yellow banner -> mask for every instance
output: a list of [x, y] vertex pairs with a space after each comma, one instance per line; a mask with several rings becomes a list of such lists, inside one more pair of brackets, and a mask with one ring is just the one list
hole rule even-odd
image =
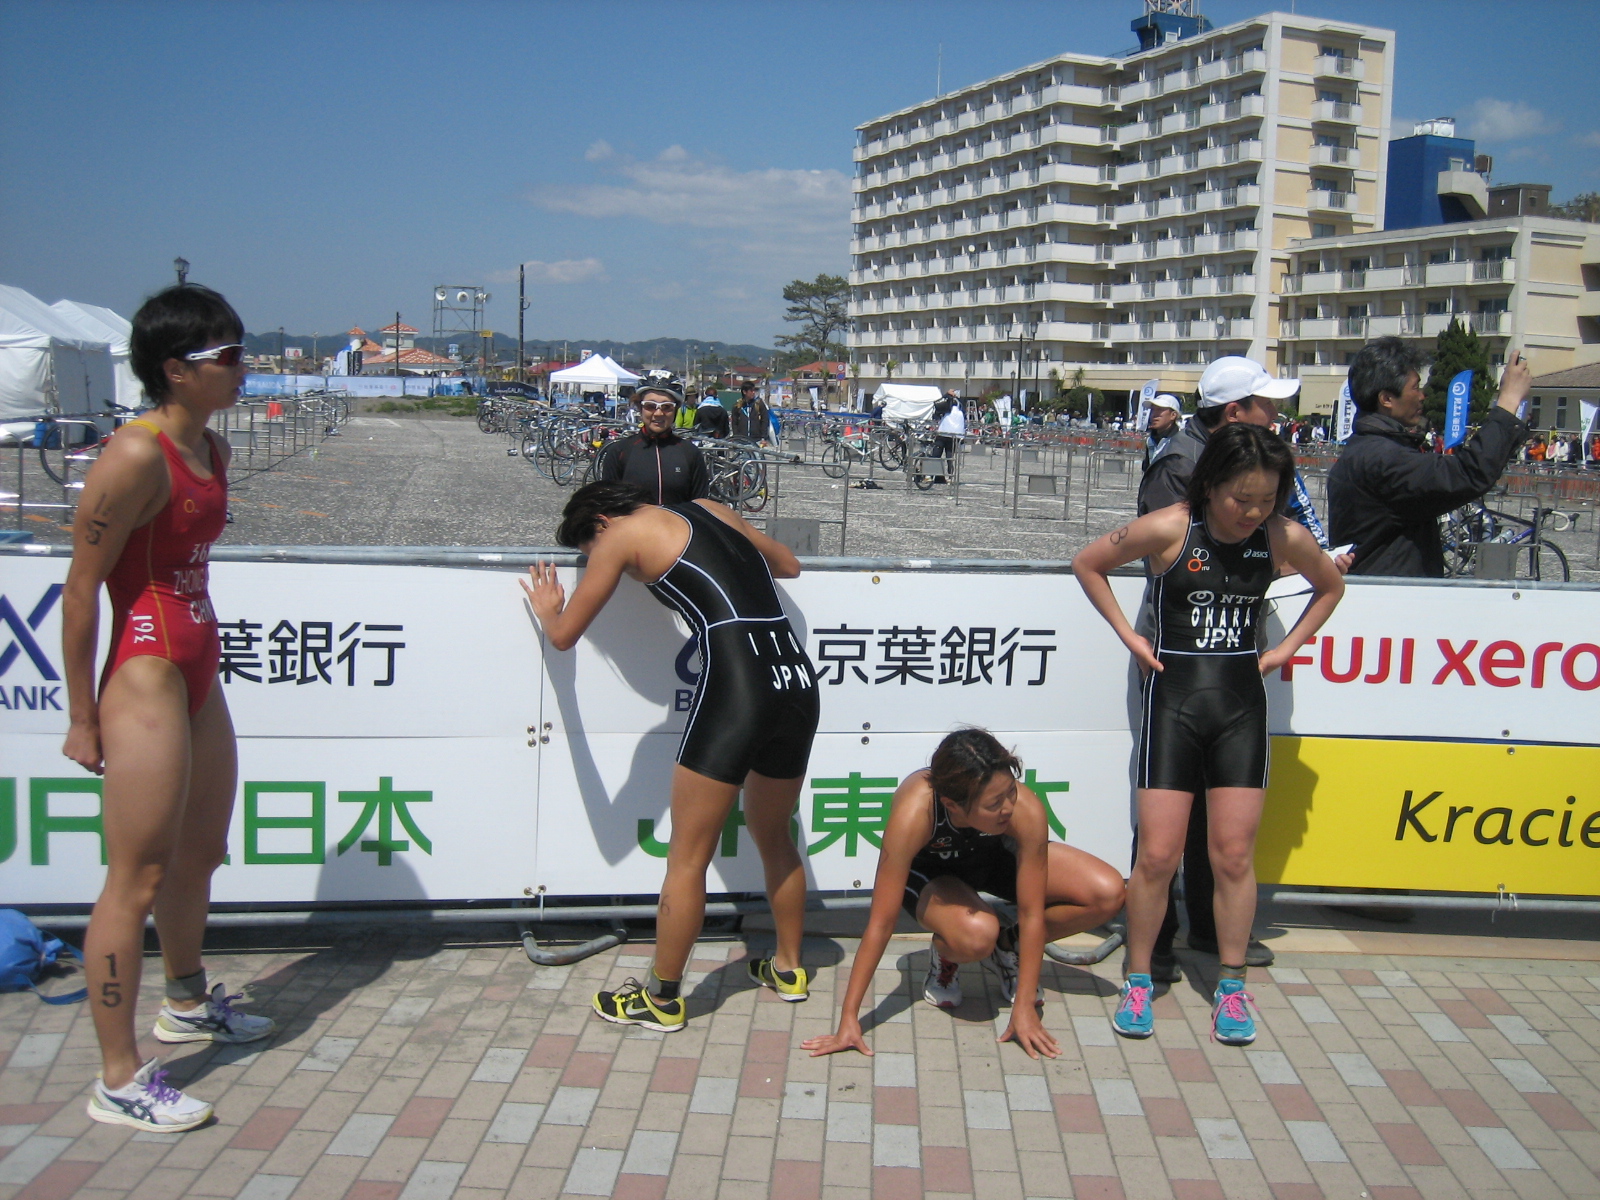
[[1600, 895], [1600, 747], [1545, 746], [1299, 737], [1273, 737], [1271, 780], [1255, 855], [1259, 882], [1307, 886], [1397, 888], [1494, 893], [1501, 886], [1512, 892], [1576, 895]]

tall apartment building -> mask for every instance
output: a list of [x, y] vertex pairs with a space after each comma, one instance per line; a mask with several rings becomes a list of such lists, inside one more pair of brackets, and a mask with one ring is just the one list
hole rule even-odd
[[[1171, 388], [1192, 388], [1205, 362], [1223, 353], [1246, 354], [1279, 368], [1278, 280], [1286, 271], [1290, 240], [1357, 233], [1381, 227], [1394, 54], [1392, 31], [1276, 12], [1214, 29], [1193, 15], [1190, 0], [1147, 0], [1147, 16], [1133, 24], [1149, 47], [1113, 56], [1064, 54], [868, 122], [857, 128], [850, 346], [865, 388], [887, 378], [947, 385], [969, 393], [1021, 379], [1027, 391], [1053, 369], [1069, 380], [1080, 365], [1090, 386], [1134, 389], [1155, 373]], [[1175, 9], [1193, 18], [1154, 28], [1151, 14]]]

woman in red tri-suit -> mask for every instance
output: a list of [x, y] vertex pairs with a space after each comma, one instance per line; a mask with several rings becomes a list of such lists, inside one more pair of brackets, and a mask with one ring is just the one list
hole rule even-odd
[[[88, 770], [104, 775], [102, 818], [107, 875], [86, 934], [85, 963], [103, 1070], [87, 1101], [90, 1118], [152, 1132], [180, 1132], [209, 1122], [212, 1107], [168, 1084], [156, 1058], [141, 1064], [135, 1025], [146, 917], [154, 912], [166, 972], [166, 1000], [152, 1030], [158, 1042], [248, 1042], [274, 1033], [273, 1021], [236, 1010], [221, 983], [208, 991], [201, 955], [212, 874], [224, 858], [236, 776], [236, 741], [222, 689], [217, 686], [218, 633], [208, 593], [208, 557], [226, 522], [228, 446], [206, 426], [214, 413], [234, 405], [244, 378], [242, 322], [224, 298], [208, 288], [181, 284], [149, 298], [133, 319], [129, 358], [154, 407], [114, 435], [86, 477], [74, 526], [74, 553], [64, 592], [63, 629], [70, 726], [62, 752]], [[108, 657], [96, 691], [94, 666], [100, 584], [106, 584], [112, 623]]]

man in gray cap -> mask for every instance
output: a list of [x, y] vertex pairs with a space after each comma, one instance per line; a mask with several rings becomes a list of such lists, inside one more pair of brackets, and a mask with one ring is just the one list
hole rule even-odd
[[1147, 401], [1141, 401], [1140, 427], [1146, 434], [1146, 447], [1142, 469], [1147, 470], [1151, 463], [1170, 448], [1170, 440], [1182, 427], [1181, 404], [1177, 397], [1162, 392]]

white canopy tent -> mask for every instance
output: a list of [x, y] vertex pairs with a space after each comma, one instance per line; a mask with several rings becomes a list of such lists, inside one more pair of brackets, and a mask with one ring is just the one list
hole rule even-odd
[[147, 404], [142, 385], [130, 366], [129, 340], [131, 333], [131, 323], [112, 309], [63, 299], [50, 306], [52, 310], [90, 334], [104, 338], [109, 345], [113, 363], [116, 389], [115, 400], [123, 408], [142, 408]]
[[108, 341], [90, 334], [20, 288], [0, 285], [0, 436], [21, 437], [31, 433], [34, 419], [47, 413], [80, 414], [109, 411], [117, 389], [111, 351]]
[[884, 403], [884, 420], [905, 422], [920, 422], [929, 419], [936, 404], [944, 394], [939, 387], [931, 385], [904, 384], [885, 382], [878, 387], [873, 396], [874, 401]]
[[630, 372], [605, 355], [594, 354], [580, 363], [550, 374], [550, 382], [598, 388], [609, 388], [638, 382], [641, 377]]

